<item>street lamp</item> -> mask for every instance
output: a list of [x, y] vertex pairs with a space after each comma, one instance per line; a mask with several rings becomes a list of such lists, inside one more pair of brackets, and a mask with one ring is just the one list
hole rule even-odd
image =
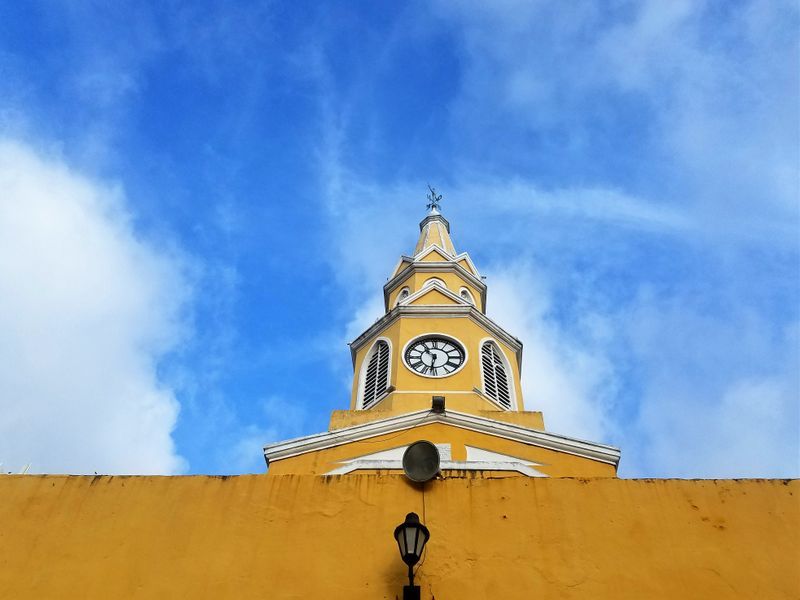
[[407, 514], [405, 521], [395, 528], [394, 536], [398, 544], [402, 559], [408, 566], [409, 585], [404, 587], [404, 600], [420, 600], [420, 587], [414, 585], [414, 579], [413, 566], [417, 564], [422, 554], [424, 548], [430, 536], [429, 530], [421, 523], [417, 514], [412, 512]]

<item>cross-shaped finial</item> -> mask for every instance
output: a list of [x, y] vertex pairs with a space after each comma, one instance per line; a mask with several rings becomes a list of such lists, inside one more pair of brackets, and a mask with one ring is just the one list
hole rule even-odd
[[427, 198], [429, 201], [427, 208], [432, 211], [434, 210], [439, 211], [439, 204], [442, 199], [442, 194], [437, 194], [435, 189], [428, 184], [429, 193], [427, 194]]

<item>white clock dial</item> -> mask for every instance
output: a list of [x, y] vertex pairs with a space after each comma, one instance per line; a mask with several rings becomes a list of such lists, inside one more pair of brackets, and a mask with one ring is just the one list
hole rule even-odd
[[422, 375], [433, 377], [442, 377], [452, 374], [462, 366], [465, 360], [465, 353], [462, 347], [455, 342], [446, 338], [435, 336], [429, 336], [415, 340], [405, 350], [405, 361], [409, 368]]

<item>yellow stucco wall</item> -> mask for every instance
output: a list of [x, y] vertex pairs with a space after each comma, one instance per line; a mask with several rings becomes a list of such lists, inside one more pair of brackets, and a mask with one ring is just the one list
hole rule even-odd
[[433, 534], [417, 576], [424, 599], [670, 599], [797, 599], [800, 595], [799, 561], [800, 487], [797, 481], [693, 481], [667, 480], [480, 478], [433, 481], [422, 491], [400, 476], [349, 475], [329, 478], [311, 476], [143, 477], [0, 476], [0, 598], [27, 599], [75, 598], [88, 599], [168, 598], [215, 599], [394, 599], [400, 594], [406, 573], [391, 533], [409, 510], [418, 512]]

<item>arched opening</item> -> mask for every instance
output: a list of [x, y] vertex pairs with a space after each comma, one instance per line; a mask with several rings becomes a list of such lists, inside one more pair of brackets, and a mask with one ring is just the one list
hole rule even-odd
[[481, 348], [481, 359], [484, 389], [484, 393], [508, 411], [512, 408], [512, 383], [510, 375], [500, 348], [493, 341], [486, 341]]
[[383, 340], [378, 340], [370, 350], [365, 359], [366, 368], [362, 369], [361, 400], [361, 408], [366, 409], [376, 403], [385, 393], [389, 386], [389, 369], [390, 347], [387, 341]]
[[473, 297], [471, 293], [467, 288], [463, 287], [460, 290], [460, 294], [461, 298], [473, 305], [475, 305], [474, 297]]
[[401, 302], [407, 298], [408, 298], [410, 294], [410, 290], [408, 287], [404, 287], [399, 293], [396, 300], [395, 305], [399, 304]]
[[445, 283], [442, 279], [435, 277], [433, 277], [428, 279], [424, 282], [423, 287], [426, 287], [434, 284], [435, 283], [446, 289], [447, 289], [447, 285]]

